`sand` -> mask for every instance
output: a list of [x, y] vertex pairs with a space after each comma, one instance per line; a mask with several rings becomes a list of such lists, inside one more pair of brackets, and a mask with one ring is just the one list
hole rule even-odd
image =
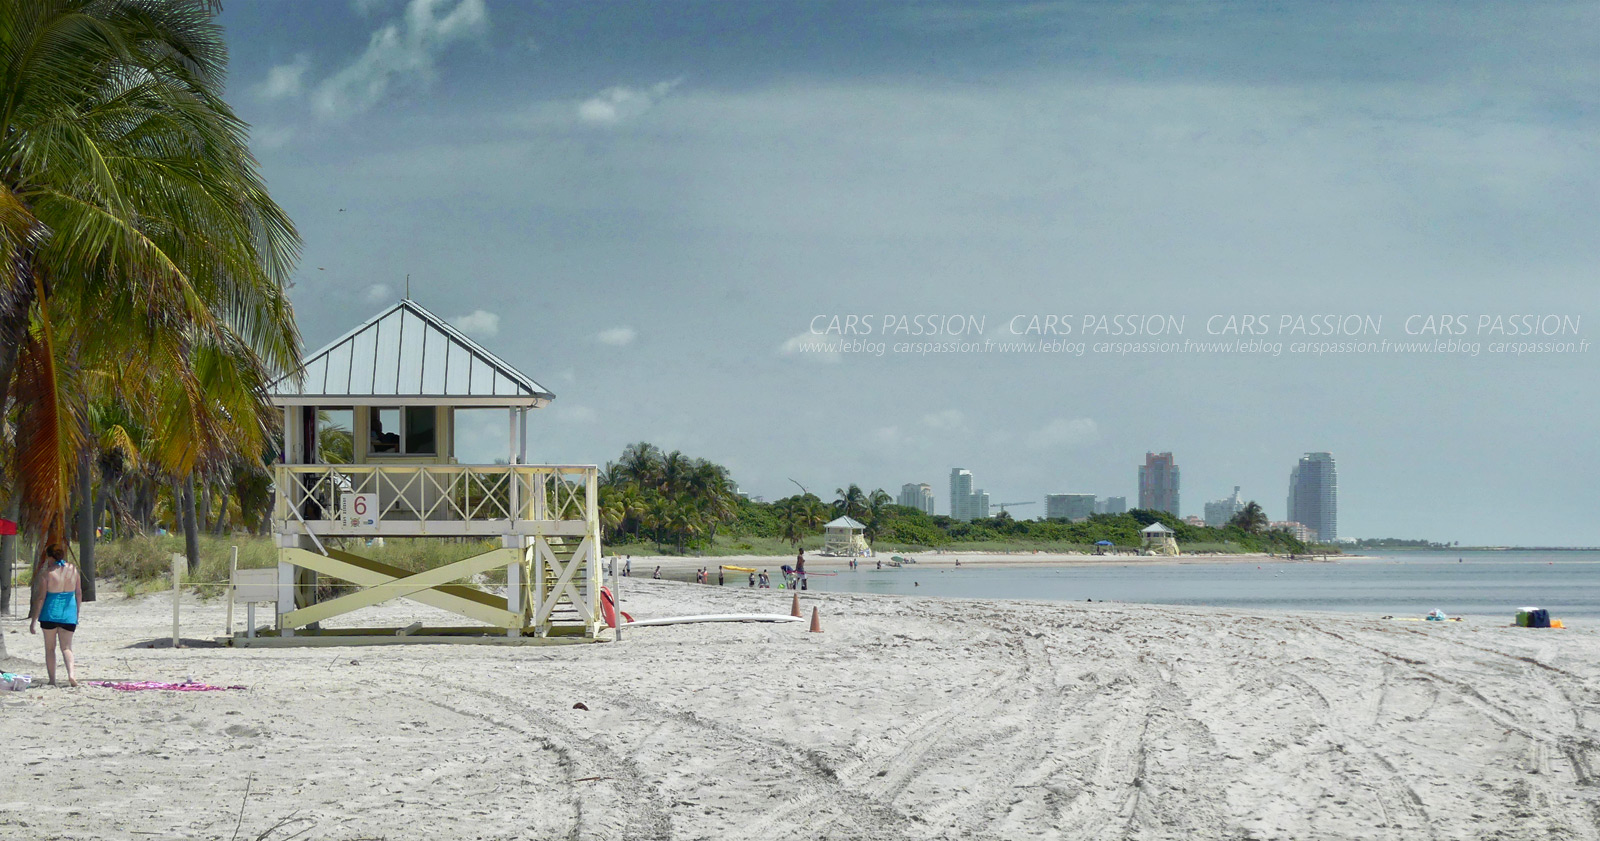
[[[158, 596], [89, 605], [77, 646], [84, 679], [206, 680], [250, 689], [215, 693], [117, 692], [99, 687], [0, 693], [0, 821], [8, 838], [222, 838], [315, 839], [1322, 838], [1595, 838], [1600, 835], [1600, 641], [1594, 629], [1536, 630], [1501, 627], [1504, 617], [1438, 625], [1326, 614], [1288, 617], [1239, 610], [812, 594], [801, 601], [821, 607], [825, 633], [808, 634], [803, 625], [707, 625], [635, 629], [619, 644], [543, 647], [436, 646], [253, 650], [140, 647], [169, 632], [170, 602]], [[788, 610], [789, 593], [634, 580], [627, 582], [623, 607], [641, 617], [703, 612]], [[222, 607], [187, 600], [185, 636], [198, 640], [220, 631]], [[39, 660], [38, 640], [13, 618], [3, 623], [10, 655]], [[368, 612], [372, 623], [399, 624], [435, 613], [400, 601]]]

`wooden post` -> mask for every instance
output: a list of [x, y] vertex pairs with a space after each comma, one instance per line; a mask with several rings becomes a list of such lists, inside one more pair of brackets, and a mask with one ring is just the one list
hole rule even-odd
[[[522, 600], [523, 586], [521, 578], [521, 549], [512, 549], [510, 553], [515, 560], [507, 566], [507, 585], [506, 596], [508, 609], [518, 617], [518, 627], [507, 629], [507, 636], [513, 638], [522, 636], [521, 618], [523, 611]], [[513, 537], [512, 542], [521, 543], [520, 537]]]
[[518, 463], [518, 413], [516, 408], [509, 408], [508, 414], [509, 421], [508, 426], [508, 462], [512, 464]]
[[587, 637], [594, 638], [602, 621], [600, 606], [600, 588], [603, 582], [603, 572], [601, 565], [603, 556], [598, 515], [598, 472], [591, 468], [586, 471], [584, 516], [586, 521], [589, 538], [589, 548], [585, 578], [589, 604], [590, 628], [586, 633]]
[[293, 629], [284, 626], [282, 618], [285, 614], [292, 612], [296, 609], [295, 596], [295, 566], [282, 559], [283, 554], [280, 548], [280, 559], [278, 571], [278, 598], [276, 607], [277, 619], [276, 623], [282, 636], [290, 637], [294, 635]]
[[238, 547], [233, 545], [231, 552], [229, 564], [229, 575], [228, 580], [226, 614], [226, 626], [224, 635], [231, 637], [234, 632], [234, 608], [235, 586], [237, 571]]
[[180, 613], [181, 581], [183, 570], [186, 565], [187, 560], [185, 555], [173, 553], [171, 557], [172, 566], [171, 571], [173, 586], [172, 643], [174, 650], [180, 646]]
[[527, 424], [528, 408], [522, 408], [519, 413], [519, 435], [518, 464], [527, 464]]
[[616, 626], [614, 630], [614, 641], [621, 642], [623, 635], [623, 626], [625, 622], [622, 611], [621, 592], [621, 563], [613, 565], [613, 587], [612, 594]]

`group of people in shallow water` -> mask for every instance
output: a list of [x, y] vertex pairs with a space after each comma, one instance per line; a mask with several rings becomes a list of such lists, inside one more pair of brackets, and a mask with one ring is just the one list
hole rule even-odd
[[47, 676], [50, 685], [56, 685], [56, 650], [59, 646], [66, 670], [68, 683], [72, 686], [78, 686], [73, 648], [73, 637], [78, 625], [82, 594], [82, 583], [77, 565], [67, 559], [63, 546], [53, 543], [46, 548], [34, 570], [30, 633], [37, 634], [43, 629]]

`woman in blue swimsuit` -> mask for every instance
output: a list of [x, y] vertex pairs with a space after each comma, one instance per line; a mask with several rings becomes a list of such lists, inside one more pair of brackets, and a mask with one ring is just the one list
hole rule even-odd
[[66, 668], [68, 681], [71, 686], [77, 686], [72, 640], [78, 623], [79, 606], [82, 600], [81, 579], [77, 567], [66, 559], [63, 549], [57, 544], [52, 544], [46, 551], [41, 564], [42, 586], [38, 588], [33, 611], [34, 623], [30, 625], [30, 633], [37, 633], [41, 626], [44, 630], [46, 665], [50, 685], [56, 685], [56, 664], [55, 649], [59, 643]]

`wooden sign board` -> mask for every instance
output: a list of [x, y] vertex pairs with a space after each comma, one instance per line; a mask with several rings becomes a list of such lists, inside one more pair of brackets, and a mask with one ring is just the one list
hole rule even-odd
[[379, 504], [378, 495], [374, 493], [343, 493], [341, 497], [341, 523], [348, 528], [376, 528], [379, 521]]
[[275, 567], [264, 569], [246, 569], [238, 570], [234, 579], [233, 598], [234, 603], [269, 603], [276, 602], [278, 598], [278, 571]]

